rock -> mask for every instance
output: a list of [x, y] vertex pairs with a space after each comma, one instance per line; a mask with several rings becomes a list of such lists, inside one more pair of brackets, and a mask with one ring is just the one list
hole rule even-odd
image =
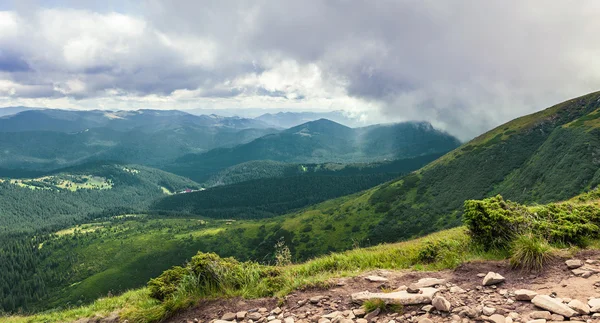
[[324, 299], [327, 297], [320, 295], [312, 297], [308, 300], [313, 304], [316, 304], [323, 299]]
[[551, 316], [551, 320], [554, 321], [564, 321], [564, 316], [556, 314], [552, 314]]
[[590, 270], [584, 269], [583, 269], [577, 268], [579, 269], [574, 269], [570, 271], [576, 276], [581, 276], [585, 278], [587, 278], [591, 276], [594, 272]]
[[483, 278], [482, 285], [485, 286], [493, 285], [501, 283], [505, 281], [505, 278], [499, 274], [498, 273], [490, 272]]
[[590, 307], [586, 304], [580, 301], [575, 299], [568, 303], [569, 308], [570, 307], [580, 314], [585, 315], [589, 314], [590, 312]]
[[552, 314], [548, 311], [534, 311], [529, 314], [529, 317], [533, 319], [540, 319], [551, 320], [552, 318]]
[[368, 323], [368, 321], [366, 319], [360, 318], [356, 320], [356, 323]]
[[281, 314], [282, 312], [281, 308], [279, 307], [277, 307], [271, 311], [272, 314], [277, 315]]
[[360, 318], [364, 317], [366, 313], [364, 309], [360, 308], [358, 309], [353, 309], [352, 312], [355, 316]]
[[428, 313], [432, 311], [434, 307], [431, 305], [426, 305], [422, 307], [421, 310], [426, 312]]
[[581, 260], [575, 259], [572, 259], [568, 260], [564, 263], [566, 264], [568, 269], [575, 269], [583, 266], [584, 264]]
[[406, 289], [407, 292], [413, 294], [419, 293], [420, 292], [420, 288], [414, 284], [410, 284]]
[[232, 321], [236, 319], [237, 318], [236, 313], [226, 312], [228, 313], [223, 314], [223, 317], [222, 315], [221, 320], [228, 321]]
[[484, 273], [478, 273], [477, 276], [479, 278], [483, 278], [487, 275]]
[[369, 321], [374, 318], [378, 316], [381, 310], [379, 309], [381, 308], [376, 308], [374, 311], [370, 312], [369, 313], [365, 315], [364, 320], [365, 318], [368, 322]]
[[591, 313], [599, 313], [600, 311], [600, 305], [596, 305], [598, 306], [591, 307], [590, 310]]
[[588, 300], [588, 305], [593, 308], [594, 307], [600, 306], [600, 298], [592, 298]]
[[240, 311], [236, 313], [236, 317], [238, 320], [242, 320], [246, 318], [247, 312], [245, 311]]
[[388, 280], [388, 279], [383, 277], [374, 275], [370, 275], [370, 276], [365, 277], [365, 279], [371, 282], [387, 282]]
[[592, 259], [588, 259], [584, 262], [587, 264], [596, 264], [597, 262], [597, 260]]
[[260, 308], [259, 307], [258, 312], [263, 313], [269, 312], [268, 311], [268, 309], [263, 307], [264, 308]]
[[329, 323], [332, 322], [328, 319], [324, 318], [320, 318], [318, 321], [318, 323]]
[[389, 293], [372, 293], [367, 291], [353, 294], [351, 296], [353, 301], [358, 302], [364, 301], [369, 299], [378, 298], [383, 300], [388, 303], [396, 303], [404, 305], [409, 305], [430, 304], [433, 298], [438, 291], [437, 289], [433, 288], [422, 288], [421, 293], [417, 294], [411, 294], [406, 291], [402, 291]]
[[506, 318], [502, 315], [496, 314], [494, 314], [486, 318], [488, 319], [486, 320], [484, 315], [482, 318], [487, 321], [495, 323], [504, 323], [506, 322]]
[[527, 289], [520, 289], [515, 291], [515, 299], [518, 301], [529, 301], [533, 299], [537, 293], [531, 290]]
[[595, 273], [591, 271], [587, 271], [581, 274], [582, 279], [583, 278], [588, 278], [592, 276]]
[[279, 319], [275, 319], [275, 320], [270, 321], [270, 323], [281, 323], [283, 322]]
[[215, 320], [214, 323], [232, 323], [236, 321], [219, 320]]
[[594, 313], [592, 316], [592, 318], [600, 318], [600, 313]]
[[451, 308], [451, 303], [443, 297], [439, 296], [437, 296], [432, 299], [432, 305], [438, 310], [442, 312], [449, 312]]
[[457, 293], [459, 294], [466, 293], [466, 291], [458, 286], [454, 286], [450, 287], [450, 293]]
[[428, 287], [432, 287], [436, 285], [442, 285], [446, 283], [446, 280], [444, 279], [432, 278], [423, 278], [419, 280], [418, 281], [418, 282], [414, 284], [416, 287], [421, 288]]
[[270, 321], [268, 322], [275, 320], [277, 317], [275, 315], [271, 315], [267, 317], [267, 321]]
[[535, 319], [537, 320], [532, 320], [526, 322], [528, 323], [545, 323], [548, 321], [545, 319]]
[[334, 312], [324, 315], [321, 316], [322, 318], [333, 319], [339, 316], [343, 316], [343, 314], [342, 313], [338, 311], [334, 311]]
[[484, 306], [482, 310], [483, 315], [489, 316], [493, 315], [496, 311], [496, 309], [491, 307], [486, 307]]
[[252, 320], [254, 321], [258, 320], [262, 318], [262, 315], [259, 313], [257, 312], [247, 313], [247, 318]]
[[562, 303], [561, 303], [547, 295], [537, 295], [532, 299], [532, 303], [537, 306], [541, 308], [545, 309], [551, 312], [562, 315], [569, 318], [575, 315], [576, 311], [572, 309], [568, 306]]
[[284, 319], [284, 323], [295, 323], [295, 322], [294, 318], [290, 317], [288, 317]]
[[459, 312], [459, 316], [463, 317], [472, 318], [472, 319], [477, 317], [478, 315], [477, 311], [474, 309], [466, 307], [466, 308], [462, 310]]
[[420, 318], [418, 322], [419, 323], [433, 323], [433, 321], [428, 318], [424, 317], [422, 318]]
[[519, 314], [515, 312], [511, 312], [510, 314], [509, 312], [509, 316], [514, 320], [518, 319], [520, 316]]

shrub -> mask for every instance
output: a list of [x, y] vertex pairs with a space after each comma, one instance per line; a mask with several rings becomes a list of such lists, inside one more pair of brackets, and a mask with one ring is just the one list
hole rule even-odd
[[186, 269], [179, 266], [176, 266], [171, 269], [169, 269], [162, 273], [159, 277], [152, 279], [148, 282], [148, 286], [150, 291], [150, 297], [160, 300], [164, 300], [167, 295], [170, 295], [176, 291], [177, 287], [183, 279], [188, 272]]
[[283, 283], [280, 270], [274, 267], [261, 265], [254, 262], [239, 262], [232, 258], [220, 258], [217, 254], [200, 252], [187, 263], [186, 268], [176, 267], [168, 270], [148, 283], [152, 297], [160, 300], [164, 300], [180, 291], [202, 297], [234, 295], [259, 297], [270, 296], [276, 291], [280, 289]]
[[545, 239], [530, 233], [521, 235], [512, 242], [510, 263], [512, 267], [529, 271], [536, 270], [541, 270], [544, 266], [552, 257], [552, 248]]
[[464, 202], [464, 221], [470, 232], [474, 243], [482, 245], [487, 250], [495, 248], [503, 248], [508, 246], [513, 239], [515, 235], [519, 234], [527, 225], [528, 220], [527, 215], [527, 211], [524, 207], [510, 201], [506, 201], [499, 195], [494, 197], [482, 200], [468, 200]]

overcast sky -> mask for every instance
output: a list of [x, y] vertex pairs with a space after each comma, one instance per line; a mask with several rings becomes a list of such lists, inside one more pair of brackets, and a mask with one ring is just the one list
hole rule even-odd
[[412, 120], [427, 120], [465, 140], [513, 118], [542, 109], [555, 103], [600, 89], [600, 1], [486, 0], [429, 1], [425, 0], [328, 0], [189, 1], [167, 0], [135, 1], [50, 1], [0, 0], [0, 106], [22, 105], [44, 107], [117, 109], [266, 108], [277, 110], [347, 110], [372, 122]]

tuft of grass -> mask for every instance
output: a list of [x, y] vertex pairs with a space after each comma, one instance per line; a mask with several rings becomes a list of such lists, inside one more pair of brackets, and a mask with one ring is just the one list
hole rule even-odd
[[513, 268], [520, 268], [527, 271], [539, 271], [553, 258], [553, 249], [545, 239], [530, 233], [516, 237], [511, 246], [511, 252], [510, 263]]
[[370, 299], [365, 301], [362, 306], [365, 311], [365, 312], [369, 313], [375, 311], [376, 309], [380, 309], [381, 311], [385, 310], [387, 305], [385, 301], [379, 298], [373, 298], [375, 299]]
[[375, 298], [365, 301], [362, 306], [367, 313], [369, 313], [374, 311], [379, 308], [382, 312], [390, 312], [402, 314], [404, 310], [403, 305], [398, 303], [387, 303], [383, 300], [378, 298]]

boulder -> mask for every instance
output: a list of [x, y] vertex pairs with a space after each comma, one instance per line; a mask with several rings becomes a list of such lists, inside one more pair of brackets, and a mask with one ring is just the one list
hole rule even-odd
[[501, 283], [505, 281], [505, 278], [499, 274], [498, 273], [490, 272], [483, 278], [482, 285], [485, 286], [493, 285]]
[[443, 297], [439, 296], [437, 296], [432, 299], [432, 304], [438, 311], [445, 312], [450, 312], [451, 307], [451, 303]]
[[570, 301], [568, 304], [569, 307], [573, 309], [580, 314], [585, 315], [589, 314], [590, 312], [590, 307], [586, 304], [580, 301], [575, 299], [575, 300]]
[[564, 263], [566, 264], [568, 269], [575, 269], [583, 266], [584, 265], [583, 261], [582, 261], [578, 259], [571, 259], [569, 260], [568, 260]]
[[370, 276], [365, 277], [365, 279], [371, 282], [387, 282], [388, 280], [388, 279], [383, 277], [374, 275], [370, 275]]
[[372, 293], [367, 291], [353, 294], [351, 296], [353, 301], [358, 302], [363, 302], [370, 299], [377, 298], [384, 300], [387, 303], [396, 303], [404, 305], [430, 304], [433, 298], [438, 291], [437, 289], [433, 288], [422, 288], [421, 293], [417, 294], [412, 294], [405, 291], [401, 291], [389, 293]]
[[436, 285], [441, 285], [446, 283], [446, 279], [430, 278], [423, 278], [419, 280], [418, 281], [418, 282], [414, 284], [415, 287], [420, 288], [428, 287], [432, 287]]
[[519, 289], [514, 292], [516, 301], [517, 300], [524, 301], [531, 301], [537, 294], [537, 292], [525, 289]]
[[531, 302], [535, 305], [556, 314], [562, 315], [569, 318], [577, 314], [577, 312], [566, 305], [549, 296], [545, 295], [538, 295], [533, 298]]

